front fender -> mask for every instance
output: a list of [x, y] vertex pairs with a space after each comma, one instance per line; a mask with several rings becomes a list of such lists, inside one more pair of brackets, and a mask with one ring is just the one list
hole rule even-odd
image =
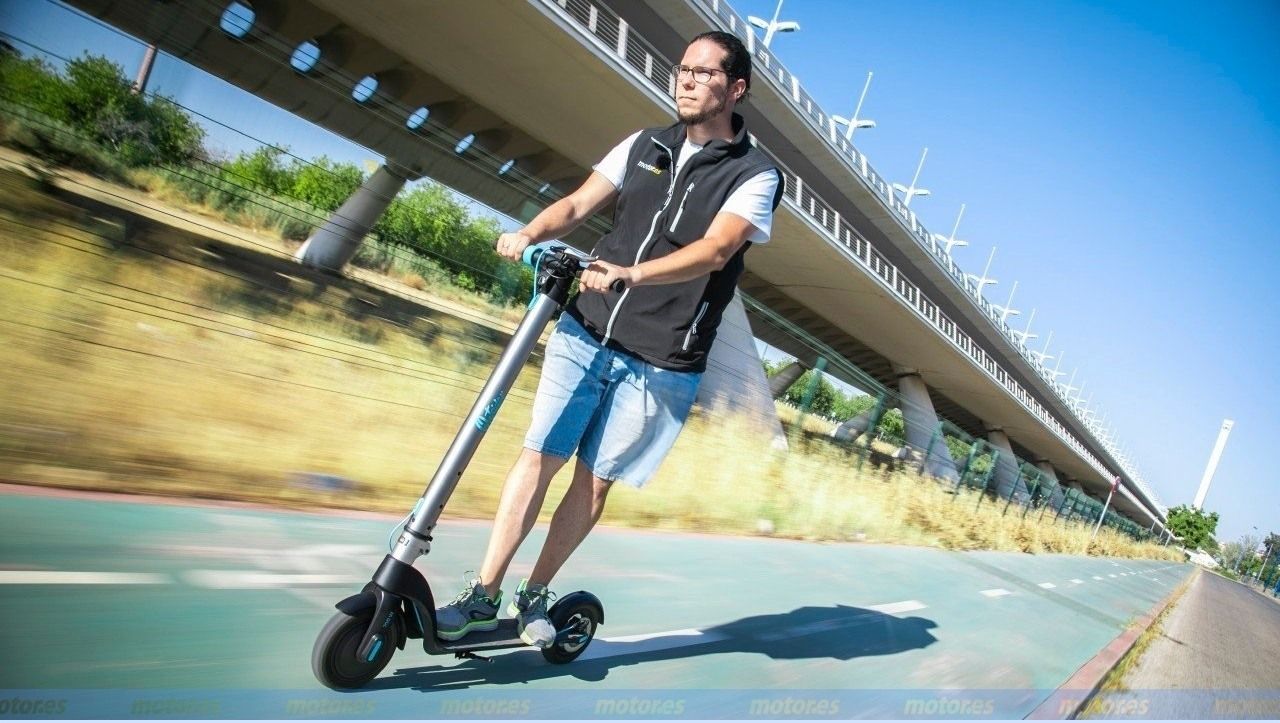
[[336, 604], [335, 607], [340, 611], [348, 615], [354, 616], [366, 610], [370, 610], [376, 607], [377, 599], [375, 595], [368, 584], [365, 589], [361, 592], [346, 598]]

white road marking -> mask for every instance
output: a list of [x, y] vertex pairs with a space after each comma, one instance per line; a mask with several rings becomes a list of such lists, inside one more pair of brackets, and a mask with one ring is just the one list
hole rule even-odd
[[897, 614], [915, 611], [927, 608], [927, 606], [919, 601], [913, 600], [909, 600], [899, 602], [869, 606], [867, 609], [886, 614]]
[[1118, 576], [1115, 574], [1109, 574], [1109, 577], [1111, 578], [1115, 578]]
[[[579, 659], [584, 660], [601, 659], [625, 654], [630, 655], [639, 654], [687, 646], [715, 643], [728, 638], [726, 633], [689, 628], [655, 633], [595, 639]], [[793, 633], [789, 631], [779, 637], [788, 637]]]
[[172, 579], [165, 575], [148, 573], [88, 572], [54, 571], [22, 570], [20, 571], [0, 571], [0, 584], [29, 585], [155, 585], [171, 583]]
[[[712, 629], [688, 628], [661, 632], [610, 637], [596, 639], [580, 659], [600, 659], [624, 654], [631, 655], [682, 647], [715, 643], [730, 638], [729, 634]], [[765, 631], [749, 636], [757, 640], [769, 642], [817, 634], [830, 633], [878, 619], [873, 613], [891, 614], [915, 611], [928, 607], [920, 601], [909, 600], [879, 605], [867, 606], [864, 612], [814, 621], [809, 623]]]
[[1070, 582], [1077, 585], [1082, 584], [1084, 584], [1084, 581], [1079, 579], [1071, 579]]
[[1013, 594], [1010, 591], [998, 588], [996, 589], [992, 589], [980, 591], [982, 595], [991, 598], [1004, 596]]
[[367, 577], [351, 575], [323, 574], [300, 574], [278, 573], [248, 570], [193, 570], [183, 573], [182, 577], [188, 583], [195, 586], [213, 589], [261, 589], [303, 586], [338, 585], [348, 585], [367, 581]]
[[1052, 589], [1057, 588], [1055, 584], [1048, 582], [1040, 583], [1039, 586], [1044, 589]]
[[1100, 576], [1095, 575], [1092, 579], [1097, 580], [1101, 581], [1105, 579]]

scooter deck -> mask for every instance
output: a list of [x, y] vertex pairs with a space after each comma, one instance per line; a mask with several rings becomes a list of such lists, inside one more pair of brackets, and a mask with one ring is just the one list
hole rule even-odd
[[449, 641], [437, 638], [436, 643], [443, 652], [454, 652], [475, 651], [526, 646], [527, 644], [519, 637], [516, 620], [512, 619], [501, 619], [496, 629], [492, 631], [481, 631], [471, 633], [456, 641]]

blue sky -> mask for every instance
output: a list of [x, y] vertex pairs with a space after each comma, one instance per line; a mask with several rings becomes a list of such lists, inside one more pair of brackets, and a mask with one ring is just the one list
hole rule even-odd
[[[1280, 484], [1271, 452], [1280, 441], [1280, 384], [1268, 370], [1280, 351], [1274, 314], [1280, 302], [1280, 49], [1280, 5], [1266, 2], [939, 2], [928, 0], [905, 4], [786, 0], [780, 19], [799, 21], [801, 32], [776, 36], [771, 48], [829, 113], [851, 114], [868, 70], [876, 73], [861, 115], [879, 124], [854, 138], [881, 175], [908, 183], [924, 146], [930, 150], [919, 184], [933, 193], [911, 204], [930, 230], [949, 234], [961, 202], [968, 206], [958, 235], [972, 244], [953, 253], [964, 269], [980, 273], [992, 247], [997, 247], [987, 298], [1003, 305], [1016, 279], [1017, 329], [1036, 308], [1034, 349], [1053, 330], [1052, 354], [1065, 349], [1064, 370], [1074, 369], [1158, 494], [1168, 506], [1191, 502], [1223, 417], [1237, 420], [1205, 507], [1221, 513], [1220, 539], [1280, 527]], [[152, 88], [257, 138], [287, 145], [304, 158], [321, 154], [358, 163], [378, 157], [165, 56], [153, 73]], [[112, 58], [132, 72], [142, 55], [141, 46], [45, 0], [0, 0], [0, 29], [61, 55], [75, 56], [88, 49]], [[210, 126], [210, 145], [233, 152], [255, 144], [238, 134]], [[742, 15], [772, 16], [774, 0], [735, 0]]]

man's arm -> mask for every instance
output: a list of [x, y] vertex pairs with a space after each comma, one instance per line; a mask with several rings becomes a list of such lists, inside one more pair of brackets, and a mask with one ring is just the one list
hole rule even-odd
[[734, 213], [722, 212], [715, 216], [705, 236], [668, 255], [633, 266], [623, 267], [597, 260], [581, 276], [580, 285], [585, 288], [601, 292], [609, 290], [614, 282], [620, 279], [628, 286], [671, 284], [691, 280], [722, 269], [756, 229], [749, 221]]
[[526, 246], [547, 240], [561, 237], [574, 229], [593, 214], [605, 206], [618, 194], [613, 184], [600, 173], [593, 171], [582, 186], [564, 198], [548, 206], [523, 228], [515, 232], [502, 234], [496, 244], [497, 253], [512, 260], [520, 260]]

